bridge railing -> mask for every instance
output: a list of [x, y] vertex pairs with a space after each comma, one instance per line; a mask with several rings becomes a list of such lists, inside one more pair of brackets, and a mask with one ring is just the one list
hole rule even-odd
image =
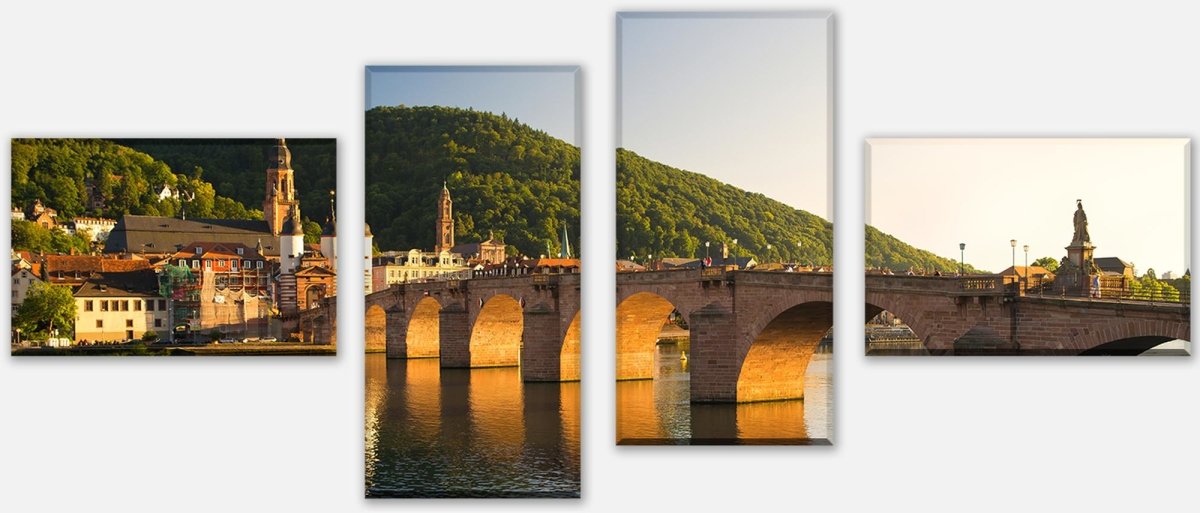
[[1179, 290], [1172, 288], [1153, 288], [1145, 286], [1123, 286], [1115, 287], [1111, 286], [1105, 287], [1103, 283], [1098, 290], [1093, 291], [1092, 297], [1100, 299], [1109, 299], [1127, 301], [1161, 302], [1170, 303], [1190, 303], [1190, 289]]
[[997, 275], [981, 275], [977, 276], [967, 276], [957, 277], [958, 289], [965, 292], [986, 292], [1000, 294], [1012, 291], [1014, 283], [1010, 282], [1005, 276]]

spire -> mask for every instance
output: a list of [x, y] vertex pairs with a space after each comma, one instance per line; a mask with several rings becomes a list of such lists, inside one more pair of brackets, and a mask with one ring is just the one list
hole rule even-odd
[[264, 248], [262, 243], [261, 236], [257, 241], [255, 248], [256, 251], [260, 256], [265, 254], [264, 252]]
[[292, 228], [290, 233], [293, 235], [297, 235], [304, 236], [303, 226], [298, 205], [292, 208], [292, 214], [291, 218]]
[[560, 253], [559, 258], [571, 258], [571, 251], [568, 236], [567, 228], [565, 224], [564, 224], [560, 243], [561, 245]]
[[331, 237], [336, 236], [336, 218], [335, 195], [335, 191], [331, 189], [329, 193], [330, 201], [330, 214], [326, 221], [322, 231], [322, 237]]

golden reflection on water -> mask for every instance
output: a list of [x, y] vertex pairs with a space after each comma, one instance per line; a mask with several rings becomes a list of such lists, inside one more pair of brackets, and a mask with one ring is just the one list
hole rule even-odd
[[478, 369], [441, 369], [438, 359], [387, 360], [383, 354], [366, 355], [367, 496], [372, 497], [578, 497], [580, 478], [580, 383], [522, 383], [518, 367]]
[[522, 387], [504, 386], [515, 381], [519, 382], [519, 368], [515, 367], [498, 368], [475, 369], [470, 372], [468, 393], [469, 399], [469, 413], [473, 435], [477, 437], [484, 446], [492, 448], [491, 455], [498, 458], [513, 459], [518, 458], [525, 438], [524, 402]]
[[810, 439], [827, 439], [830, 435], [831, 405], [831, 354], [813, 355], [805, 379], [805, 400], [794, 400], [731, 404], [690, 404], [690, 377], [679, 358], [680, 350], [675, 344], [657, 345], [655, 380], [617, 381], [617, 437], [619, 443], [799, 443]]

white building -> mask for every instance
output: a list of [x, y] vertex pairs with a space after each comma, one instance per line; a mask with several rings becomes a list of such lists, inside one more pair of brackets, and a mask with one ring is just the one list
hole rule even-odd
[[35, 282], [43, 282], [30, 269], [18, 266], [13, 268], [12, 277], [11, 310], [14, 315], [21, 304], [22, 304]]
[[76, 217], [72, 223], [69, 233], [76, 234], [87, 232], [92, 242], [104, 242], [117, 223], [114, 219], [84, 217]]

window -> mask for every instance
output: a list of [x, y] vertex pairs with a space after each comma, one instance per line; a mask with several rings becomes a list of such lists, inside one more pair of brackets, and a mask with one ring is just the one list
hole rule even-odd
[[17, 290], [13, 290], [12, 293], [12, 298], [17, 300], [18, 292]]
[[134, 300], [133, 303], [134, 311], [142, 311], [142, 307], [143, 301], [141, 300]]
[[256, 260], [256, 268], [258, 269], [262, 269], [263, 267], [263, 262], [262, 260], [258, 260], [257, 262]]
[[154, 300], [146, 300], [146, 310], [149, 311], [155, 311], [155, 304]]
[[19, 285], [20, 279], [18, 278], [14, 279], [13, 280], [13, 285]]
[[84, 310], [90, 312], [90, 311], [94, 311], [94, 301], [92, 300], [85, 300], [84, 305]]
[[219, 259], [217, 263], [217, 267], [219, 268], [226, 267], [226, 260], [224, 259]]
[[200, 260], [194, 259], [191, 261], [192, 265], [190, 266], [194, 269], [198, 269], [199, 267], [199, 261]]
[[125, 322], [125, 326], [128, 328], [132, 328], [133, 326], [133, 320], [131, 319], [127, 319]]
[[243, 255], [244, 253], [244, 248], [239, 247], [239, 248], [236, 249], [236, 253], [239, 255]]
[[119, 306], [119, 311], [128, 311], [129, 309], [129, 301], [127, 300], [122, 300], [118, 302]]
[[96, 320], [96, 328], [103, 328], [103, 320], [98, 320], [100, 319]]
[[109, 311], [110, 309], [110, 302], [107, 300], [101, 300], [101, 311]]
[[166, 311], [167, 309], [166, 304], [166, 300], [162, 299], [161, 299], [159, 300], [158, 301], [158, 309], [162, 311]]
[[159, 328], [163, 327], [162, 326], [162, 319], [158, 318], [157, 317], [154, 321], [154, 327]]
[[196, 255], [202, 255], [203, 253], [203, 248], [200, 246], [196, 246], [194, 250]]

